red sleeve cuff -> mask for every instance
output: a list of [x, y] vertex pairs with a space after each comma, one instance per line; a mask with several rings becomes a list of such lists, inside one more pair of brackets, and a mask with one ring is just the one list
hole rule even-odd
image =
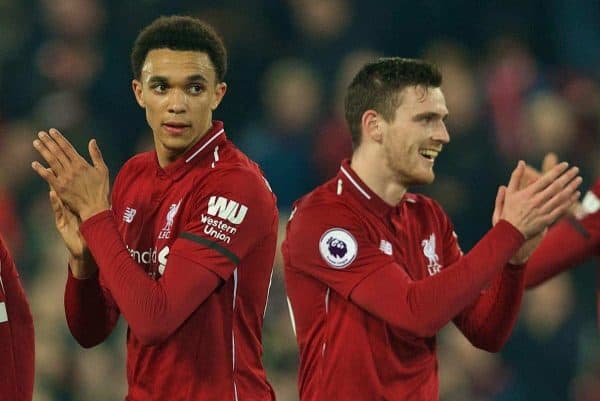
[[83, 221], [80, 227], [80, 231], [85, 237], [84, 232], [89, 230], [93, 225], [100, 223], [108, 219], [112, 220], [113, 216], [112, 210], [108, 209], [94, 215]]
[[517, 264], [507, 263], [506, 267], [510, 270], [515, 272], [519, 272], [524, 271], [527, 265], [527, 262], [526, 262], [522, 264]]
[[526, 240], [524, 236], [517, 228], [507, 221], [502, 219], [498, 222], [494, 228], [501, 232], [501, 237], [506, 238], [507, 241], [513, 242], [522, 245]]

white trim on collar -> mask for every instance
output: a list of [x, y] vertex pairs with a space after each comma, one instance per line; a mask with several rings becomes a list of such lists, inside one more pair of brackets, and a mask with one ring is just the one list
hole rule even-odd
[[349, 173], [345, 170], [343, 166], [341, 166], [340, 169], [342, 172], [349, 180], [359, 191], [364, 196], [369, 200], [371, 199], [371, 196], [359, 185]]
[[221, 130], [220, 130], [197, 150], [191, 155], [187, 158], [185, 162], [188, 163], [195, 157], [203, 150], [213, 141], [220, 135], [225, 132], [223, 127]]

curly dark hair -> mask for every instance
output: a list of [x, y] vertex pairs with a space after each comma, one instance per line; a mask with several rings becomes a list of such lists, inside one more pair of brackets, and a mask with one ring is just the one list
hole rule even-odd
[[389, 122], [394, 119], [395, 111], [399, 107], [401, 100], [400, 92], [407, 86], [441, 87], [442, 75], [435, 65], [422, 60], [395, 57], [393, 58], [382, 58], [372, 63], [366, 64], [358, 73], [348, 87], [345, 99], [345, 117], [352, 136], [353, 148], [355, 149], [361, 144], [361, 121], [363, 113], [371, 108], [381, 114], [384, 119]]
[[167, 48], [172, 50], [205, 52], [209, 57], [215, 69], [218, 82], [223, 82], [227, 68], [227, 53], [221, 38], [211, 26], [199, 19], [187, 16], [164, 16], [155, 20], [141, 31], [134, 42], [131, 54], [131, 63], [134, 79], [140, 79], [141, 71], [147, 55], [153, 49]]

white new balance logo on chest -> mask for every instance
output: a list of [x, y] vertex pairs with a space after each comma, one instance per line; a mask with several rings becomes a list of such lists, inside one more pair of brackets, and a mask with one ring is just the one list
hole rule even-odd
[[129, 207], [127, 207], [124, 212], [123, 215], [123, 221], [127, 223], [131, 223], [133, 220], [137, 211], [136, 210], [136, 209]]

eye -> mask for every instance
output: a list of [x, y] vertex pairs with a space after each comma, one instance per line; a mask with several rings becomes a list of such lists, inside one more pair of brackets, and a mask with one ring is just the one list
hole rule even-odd
[[156, 92], [157, 93], [162, 93], [166, 92], [167, 89], [167, 85], [163, 83], [158, 83], [152, 86], [152, 90]]
[[204, 90], [204, 86], [200, 84], [193, 84], [189, 86], [189, 92], [193, 94], [199, 94], [203, 92]]

